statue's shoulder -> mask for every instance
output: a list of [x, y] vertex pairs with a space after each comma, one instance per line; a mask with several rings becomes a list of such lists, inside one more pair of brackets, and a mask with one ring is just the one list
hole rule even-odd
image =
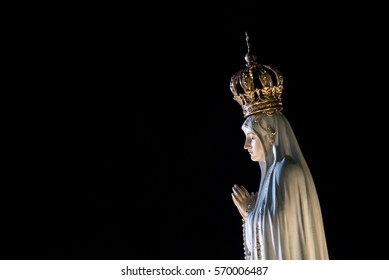
[[286, 181], [297, 180], [302, 177], [303, 173], [303, 171], [300, 165], [296, 163], [296, 162], [293, 158], [289, 157], [286, 157], [276, 165], [278, 175], [277, 177], [279, 184], [285, 183]]

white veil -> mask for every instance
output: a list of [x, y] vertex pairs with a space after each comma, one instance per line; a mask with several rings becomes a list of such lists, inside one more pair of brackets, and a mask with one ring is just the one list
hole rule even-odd
[[244, 238], [246, 259], [328, 259], [328, 253], [320, 205], [312, 176], [300, 148], [294, 133], [287, 119], [280, 111], [270, 116], [264, 113], [257, 113], [246, 118], [243, 126], [255, 133], [260, 138], [265, 150], [266, 163], [261, 178], [258, 196], [254, 209], [249, 212], [244, 225]]

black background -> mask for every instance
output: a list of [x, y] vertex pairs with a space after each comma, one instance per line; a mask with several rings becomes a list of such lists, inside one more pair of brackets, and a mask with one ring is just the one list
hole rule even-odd
[[240, 128], [244, 120], [240, 107], [232, 98], [229, 86], [230, 77], [245, 66], [244, 56], [247, 51], [244, 32], [249, 32], [252, 46], [261, 63], [276, 66], [284, 75], [284, 113], [291, 123], [314, 178], [322, 208], [330, 259], [387, 259], [386, 166], [386, 70], [385, 23], [378, 7], [371, 5], [341, 9], [330, 5], [274, 4], [247, 1], [213, 7], [193, 3], [171, 4], [151, 4], [146, 7], [67, 6], [50, 8], [48, 12], [30, 12], [29, 7], [19, 7], [17, 17], [10, 21], [10, 65], [6, 78], [10, 84], [4, 90], [8, 98], [3, 104], [6, 113], [3, 122], [3, 176], [1, 202], [0, 259], [243, 259], [241, 219], [230, 197], [232, 184], [240, 184], [255, 192], [259, 184], [260, 170], [243, 149], [244, 135]]

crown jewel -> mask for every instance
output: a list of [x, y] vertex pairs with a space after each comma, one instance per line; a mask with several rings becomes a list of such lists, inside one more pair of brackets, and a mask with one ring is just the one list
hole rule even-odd
[[246, 68], [233, 75], [230, 82], [230, 88], [233, 94], [233, 99], [239, 103], [243, 110], [244, 117], [260, 112], [264, 112], [270, 115], [278, 111], [282, 111], [282, 103], [281, 96], [283, 88], [283, 76], [276, 68], [266, 65], [258, 64], [256, 55], [251, 52], [248, 34], [246, 33], [246, 40], [248, 48], [248, 52], [245, 57], [246, 63]]

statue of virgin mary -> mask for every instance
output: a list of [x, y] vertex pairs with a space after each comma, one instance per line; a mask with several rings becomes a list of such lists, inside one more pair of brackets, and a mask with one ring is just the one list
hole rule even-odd
[[251, 53], [247, 35], [248, 52], [245, 58], [247, 63], [245, 69], [236, 73], [231, 79], [231, 88], [234, 98], [242, 108], [245, 119], [242, 128], [246, 138], [244, 147], [249, 153], [252, 160], [259, 163], [261, 174], [261, 178], [258, 191], [250, 194], [243, 186], [233, 186], [232, 198], [242, 217], [245, 259], [278, 260], [324, 260], [329, 259], [320, 204], [313, 179], [309, 168], [302, 153], [290, 123], [282, 112], [282, 103], [281, 96], [283, 88], [283, 76], [276, 68], [259, 64], [255, 55]]

